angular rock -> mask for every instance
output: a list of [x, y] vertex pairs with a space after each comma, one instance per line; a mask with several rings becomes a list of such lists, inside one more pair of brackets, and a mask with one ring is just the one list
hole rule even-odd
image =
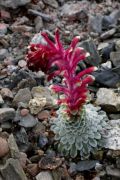
[[26, 104], [28, 104], [31, 98], [32, 98], [30, 90], [27, 88], [23, 88], [25, 89], [20, 89], [16, 95], [15, 96], [13, 100], [13, 105], [17, 107], [18, 106], [20, 102], [22, 102]]
[[89, 40], [84, 41], [80, 43], [79, 42], [79, 47], [83, 47], [86, 51], [90, 53], [90, 56], [84, 61], [87, 63], [93, 66], [98, 66], [101, 61], [99, 54], [98, 56], [96, 45], [94, 43], [91, 39], [87, 39]]
[[3, 23], [0, 23], [0, 36], [4, 36], [7, 32], [7, 25]]
[[118, 52], [111, 52], [110, 54], [110, 58], [114, 66], [116, 67], [120, 66], [120, 51], [116, 51]]
[[8, 98], [13, 99], [13, 94], [11, 90], [7, 88], [2, 88], [0, 92], [3, 98]]
[[45, 4], [50, 6], [54, 8], [58, 8], [58, 2], [55, 0], [43, 0], [43, 1]]
[[36, 180], [54, 180], [52, 176], [51, 172], [47, 171], [43, 171], [41, 172], [36, 176]]
[[69, 3], [66, 3], [62, 6], [61, 11], [61, 15], [71, 21], [72, 20], [79, 20], [79, 16], [81, 13], [81, 11], [87, 11], [88, 10], [89, 2], [87, 1], [80, 1], [82, 2], [78, 2], [74, 3], [73, 2]]
[[102, 31], [102, 22], [103, 16], [100, 14], [95, 15], [97, 16], [89, 16], [88, 28], [89, 32], [101, 33]]
[[19, 160], [10, 158], [11, 159], [8, 159], [5, 165], [0, 168], [0, 172], [2, 175], [3, 179], [8, 180], [27, 180], [27, 178], [20, 164]]
[[16, 141], [13, 135], [14, 134], [11, 134], [8, 139], [8, 142], [10, 150], [10, 154], [12, 158], [16, 159], [20, 159], [20, 153], [18, 147], [16, 143]]
[[107, 39], [114, 35], [116, 31], [116, 29], [114, 28], [110, 30], [105, 32], [102, 34], [101, 34], [100, 38], [103, 40]]
[[33, 127], [32, 131], [37, 138], [39, 135], [44, 133], [45, 131], [45, 126], [42, 124], [44, 123], [38, 122], [36, 126], [34, 127]]
[[13, 120], [15, 116], [15, 110], [12, 108], [0, 108], [0, 123], [11, 120]]
[[3, 61], [8, 55], [8, 53], [7, 49], [0, 49], [0, 61]]
[[105, 87], [114, 88], [119, 87], [120, 83], [120, 67], [116, 67], [118, 68], [109, 69], [107, 68], [101, 69], [92, 73], [92, 75], [96, 76], [95, 77], [95, 82], [99, 83], [100, 85]]
[[29, 3], [31, 1], [29, 0], [0, 0], [0, 6], [2, 6], [8, 8], [16, 9], [17, 7], [25, 5]]
[[7, 153], [8, 155], [9, 149], [8, 142], [4, 139], [0, 137], [0, 158], [4, 157]]
[[120, 96], [111, 89], [104, 88], [100, 88], [97, 93], [97, 95], [96, 104], [100, 106], [107, 112], [119, 112], [120, 110]]

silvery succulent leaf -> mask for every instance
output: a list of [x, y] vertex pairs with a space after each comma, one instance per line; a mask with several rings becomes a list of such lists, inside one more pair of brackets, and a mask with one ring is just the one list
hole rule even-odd
[[104, 147], [105, 142], [106, 144], [107, 131], [110, 127], [106, 113], [104, 113], [104, 111], [101, 112], [94, 107], [94, 106], [90, 104], [91, 105], [85, 105], [84, 108], [84, 115], [80, 116], [74, 117], [69, 120], [67, 119], [63, 119], [66, 117], [62, 115], [62, 109], [61, 107], [58, 111], [58, 116], [55, 121], [52, 122], [51, 128], [55, 134], [55, 139], [59, 141], [59, 150], [65, 155], [69, 155], [74, 158], [79, 153], [82, 159], [89, 157], [90, 153], [94, 153], [102, 147]]

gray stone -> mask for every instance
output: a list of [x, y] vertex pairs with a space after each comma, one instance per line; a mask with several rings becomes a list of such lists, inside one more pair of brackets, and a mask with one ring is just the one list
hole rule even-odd
[[100, 38], [103, 40], [107, 39], [114, 35], [116, 31], [116, 28], [112, 28], [112, 29], [105, 32], [101, 34]]
[[115, 49], [118, 51], [120, 51], [120, 40], [119, 40], [115, 42]]
[[119, 119], [120, 119], [120, 113], [118, 114], [109, 114], [110, 119], [114, 120]]
[[0, 105], [4, 104], [4, 101], [0, 93]]
[[1, 127], [3, 131], [8, 130], [12, 128], [12, 123], [8, 122], [3, 122], [1, 125]]
[[45, 171], [40, 172], [36, 177], [36, 180], [53, 180], [53, 178], [51, 172], [47, 171], [43, 172]]
[[20, 89], [18, 92], [15, 96], [13, 100], [13, 104], [14, 106], [18, 106], [20, 102], [22, 102], [26, 104], [28, 104], [31, 98], [32, 98], [30, 90], [27, 88], [23, 88], [25, 89]]
[[50, 6], [54, 8], [58, 8], [58, 2], [55, 0], [43, 0], [43, 1], [45, 4]]
[[101, 33], [102, 31], [102, 22], [103, 16], [100, 14], [95, 15], [97, 16], [89, 16], [88, 29], [90, 33], [91, 31], [97, 33]]
[[29, 0], [0, 0], [0, 6], [2, 6], [8, 8], [16, 9], [17, 7], [25, 5], [31, 1]]
[[0, 49], [0, 61], [3, 61], [8, 55], [8, 53], [7, 49]]
[[79, 47], [83, 47], [86, 51], [90, 53], [90, 56], [84, 61], [91, 65], [96, 66], [98, 66], [101, 61], [100, 56], [98, 55], [96, 46], [92, 40], [91, 39], [87, 39], [89, 40], [84, 41], [80, 43], [79, 42]]
[[15, 116], [15, 110], [12, 108], [0, 108], [0, 123], [11, 120], [13, 120]]
[[110, 54], [110, 58], [112, 62], [115, 67], [120, 66], [120, 51], [116, 51], [118, 52], [111, 52]]
[[79, 2], [74, 2], [66, 3], [62, 6], [61, 11], [61, 15], [66, 18], [70, 21], [73, 20], [79, 20], [79, 16], [81, 13], [81, 11], [87, 11], [89, 4], [89, 2], [87, 1], [81, 1]]
[[107, 175], [118, 178], [120, 178], [120, 169], [115, 168], [111, 166], [107, 166], [106, 169]]
[[100, 88], [97, 93], [97, 95], [96, 104], [100, 106], [107, 112], [112, 112], [110, 113], [115, 112], [119, 112], [120, 110], [120, 95], [119, 97], [117, 92], [116, 94], [112, 89], [103, 88]]
[[0, 172], [4, 180], [27, 180], [27, 178], [20, 164], [19, 160], [10, 158], [11, 159], [8, 159], [5, 165], [0, 168]]
[[15, 135], [16, 141], [20, 151], [22, 152], [26, 152], [29, 148], [30, 144], [28, 140], [28, 136], [26, 132], [25, 128], [21, 128], [19, 132], [18, 130]]
[[23, 127], [27, 128], [31, 128], [35, 126], [38, 122], [39, 121], [30, 114], [29, 114], [25, 116], [21, 116], [20, 121], [18, 124]]
[[41, 17], [39, 16], [37, 16], [34, 21], [35, 23], [35, 27], [36, 33], [40, 32], [41, 29], [42, 31], [43, 25], [43, 21]]
[[15, 159], [19, 159], [20, 157], [20, 153], [18, 147], [16, 143], [16, 141], [13, 135], [14, 134], [11, 134], [8, 139], [8, 142], [10, 150], [11, 157]]
[[119, 168], [120, 170], [120, 157], [118, 157], [118, 159], [116, 161], [117, 168]]

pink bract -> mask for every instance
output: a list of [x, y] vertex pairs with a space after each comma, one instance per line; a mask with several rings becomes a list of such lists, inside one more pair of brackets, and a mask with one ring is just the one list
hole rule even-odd
[[[72, 41], [70, 45], [67, 49], [64, 48], [60, 40], [58, 29], [55, 33], [55, 42], [51, 41], [46, 33], [41, 33], [41, 34], [46, 42], [46, 44], [38, 43], [40, 44], [30, 44], [30, 47], [27, 56], [27, 61], [28, 67], [32, 70], [38, 71], [41, 70], [46, 74], [48, 75], [48, 80], [52, 79], [55, 76], [59, 75], [63, 76], [64, 80], [64, 84], [57, 85], [53, 85], [52, 88], [55, 92], [64, 94], [64, 98], [58, 100], [59, 105], [60, 104], [66, 104], [68, 113], [71, 114], [76, 111], [76, 112], [79, 111], [86, 102], [88, 89], [87, 90], [87, 85], [92, 82], [94, 81], [94, 80], [93, 76], [87, 75], [97, 69], [95, 67], [91, 67], [84, 70], [76, 74], [76, 68], [78, 64], [78, 62], [85, 60], [88, 54], [83, 48], [77, 47], [76, 46], [80, 39], [80, 37], [75, 37]], [[55, 65], [56, 65], [58, 69], [54, 71], [51, 74], [50, 69]]]

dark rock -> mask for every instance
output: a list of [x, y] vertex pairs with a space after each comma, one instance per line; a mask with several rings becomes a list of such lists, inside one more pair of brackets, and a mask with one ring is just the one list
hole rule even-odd
[[12, 108], [0, 108], [0, 123], [11, 120], [13, 120], [15, 116], [15, 110]]
[[42, 124], [44, 123], [38, 122], [34, 128], [33, 126], [32, 132], [35, 134], [33, 135], [37, 137], [45, 132], [45, 126]]
[[48, 144], [48, 140], [46, 136], [44, 135], [40, 135], [39, 138], [38, 142], [38, 146], [41, 148], [43, 148]]
[[109, 114], [110, 119], [114, 120], [119, 119], [120, 119], [120, 114], [119, 113], [117, 114]]
[[13, 105], [17, 107], [18, 107], [19, 103], [22, 102], [28, 104], [31, 98], [32, 98], [30, 90], [27, 88], [23, 88], [25, 89], [20, 89], [16, 95], [15, 96], [13, 100]]
[[95, 82], [99, 83], [102, 87], [107, 87], [114, 88], [118, 86], [119, 86], [120, 82], [120, 67], [116, 67], [118, 68], [109, 69], [103, 68], [105, 69], [101, 69], [92, 73], [95, 77]]
[[79, 170], [79, 172], [89, 170], [95, 168], [96, 164], [96, 163], [100, 162], [96, 160], [84, 160], [86, 161], [81, 161], [76, 164], [76, 168], [78, 172]]
[[94, 43], [91, 39], [84, 41], [80, 43], [79, 42], [79, 47], [83, 47], [86, 51], [90, 53], [90, 55], [85, 61], [86, 63], [91, 65], [94, 66], [98, 66], [101, 61], [100, 56], [98, 55], [96, 47]]
[[29, 141], [28, 140], [28, 136], [24, 128], [21, 128], [19, 132], [18, 130], [15, 135], [15, 138], [18, 146], [21, 152], [25, 152], [29, 149], [30, 145]]
[[5, 165], [0, 168], [0, 171], [4, 180], [27, 180], [27, 178], [20, 164], [19, 160], [10, 158], [11, 159], [8, 159]]
[[46, 170], [48, 169], [52, 170], [57, 168], [58, 167], [62, 164], [62, 160], [59, 158], [57, 158], [49, 156], [44, 156], [46, 157], [42, 157], [39, 163], [39, 168]]
[[115, 43], [111, 43], [106, 47], [101, 50], [101, 51], [103, 62], [105, 62], [110, 59], [110, 53], [115, 50]]

